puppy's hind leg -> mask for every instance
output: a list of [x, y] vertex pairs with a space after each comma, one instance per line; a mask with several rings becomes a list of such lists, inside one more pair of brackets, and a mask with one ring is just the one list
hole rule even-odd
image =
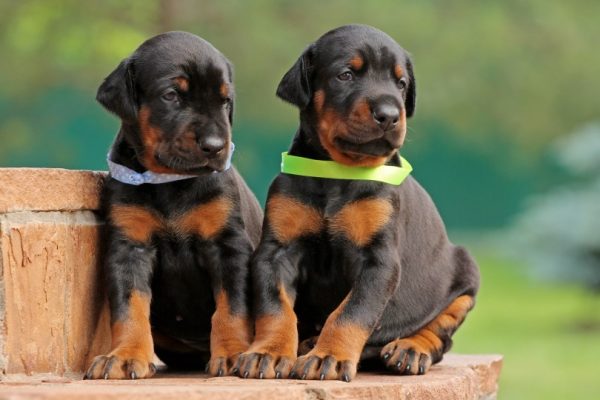
[[474, 297], [467, 295], [462, 295], [457, 298], [433, 320], [413, 335], [408, 337], [396, 339], [386, 345], [381, 349], [380, 356], [387, 368], [400, 374], [407, 375], [425, 374], [433, 364], [441, 361], [443, 354], [449, 350], [452, 344], [451, 336], [465, 319], [466, 315], [474, 306]]

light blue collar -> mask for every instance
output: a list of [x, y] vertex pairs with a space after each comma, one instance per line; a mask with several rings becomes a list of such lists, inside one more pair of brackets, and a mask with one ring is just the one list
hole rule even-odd
[[[114, 162], [110, 160], [111, 149], [107, 156], [107, 161], [110, 173], [110, 177], [122, 183], [137, 186], [144, 184], [160, 184], [178, 181], [188, 179], [197, 178], [199, 175], [172, 174], [158, 173], [151, 171], [146, 171], [142, 173], [137, 172], [129, 168]], [[225, 171], [231, 167], [231, 160], [235, 147], [232, 141], [229, 157], [226, 162]], [[218, 173], [218, 171], [213, 171], [213, 173]]]

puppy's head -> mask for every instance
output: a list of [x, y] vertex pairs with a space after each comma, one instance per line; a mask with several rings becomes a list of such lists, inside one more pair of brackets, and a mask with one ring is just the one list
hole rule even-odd
[[121, 118], [124, 127], [122, 131], [128, 143], [135, 149], [138, 160], [145, 168], [154, 172], [200, 174], [207, 172], [223, 170], [230, 155], [233, 102], [232, 68], [230, 62], [209, 43], [194, 35], [183, 32], [169, 32], [152, 38], [143, 43], [131, 56], [121, 62], [117, 68], [106, 78], [98, 90], [97, 99], [104, 107]]
[[360, 25], [347, 25], [328, 32], [308, 47], [291, 69], [285, 74], [277, 90], [278, 97], [299, 107], [305, 121], [313, 125], [322, 146], [335, 161], [348, 165], [363, 166], [381, 165], [402, 146], [406, 133], [406, 118], [414, 114], [416, 97], [416, 85], [411, 61], [407, 53], [388, 35], [372, 27]]

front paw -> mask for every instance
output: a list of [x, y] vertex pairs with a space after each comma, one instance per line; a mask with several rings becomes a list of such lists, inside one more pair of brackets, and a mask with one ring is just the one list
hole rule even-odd
[[295, 359], [295, 357], [278, 354], [271, 352], [264, 352], [258, 351], [256, 352], [247, 352], [241, 354], [232, 372], [243, 378], [249, 378], [268, 379], [277, 378], [275, 379], [287, 378]]
[[211, 376], [215, 376], [219, 377], [228, 375], [233, 374], [234, 367], [237, 363], [241, 353], [237, 353], [231, 356], [212, 356], [207, 365], [206, 370]]
[[148, 378], [152, 376], [156, 373], [156, 368], [152, 361], [153, 356], [136, 354], [128, 351], [121, 351], [117, 349], [109, 354], [95, 357], [91, 365], [84, 376], [84, 379], [135, 379]]
[[423, 375], [428, 371], [432, 364], [432, 351], [426, 348], [411, 338], [393, 340], [381, 349], [381, 357], [387, 368], [402, 375]]
[[330, 354], [322, 354], [318, 353], [313, 350], [307, 354], [298, 358], [290, 374], [290, 378], [303, 379], [338, 380], [342, 380], [346, 382], [350, 382], [355, 377], [357, 369], [357, 363], [350, 360], [337, 360], [336, 357]]

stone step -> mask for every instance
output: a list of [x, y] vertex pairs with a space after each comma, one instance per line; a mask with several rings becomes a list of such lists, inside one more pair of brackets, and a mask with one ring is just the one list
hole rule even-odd
[[496, 355], [474, 356], [447, 354], [443, 362], [433, 367], [426, 375], [407, 377], [388, 374], [359, 373], [351, 383], [336, 381], [264, 380], [245, 380], [235, 377], [209, 378], [203, 374], [176, 374], [160, 373], [152, 379], [132, 381], [82, 381], [80, 375], [69, 378], [43, 377], [14, 377], [0, 385], [0, 397], [13, 399], [66, 400], [84, 398], [142, 400], [166, 399], [181, 400], [230, 400], [234, 399], [255, 400], [271, 400], [281, 398], [288, 400], [362, 399], [366, 400], [399, 399], [441, 399], [445, 400], [496, 399], [498, 379], [502, 365], [502, 357]]
[[82, 371], [93, 356], [106, 351], [110, 345], [109, 314], [103, 296], [97, 247], [99, 231], [102, 223], [96, 215], [99, 205], [99, 193], [105, 174], [96, 172], [53, 169], [9, 168], [0, 170], [0, 371], [4, 374], [23, 373], [28, 374], [44, 372], [59, 374]]
[[272, 381], [243, 380], [231, 377], [211, 379], [203, 375], [184, 375], [160, 374], [157, 378], [141, 381], [81, 381], [81, 375], [94, 356], [108, 351], [110, 344], [109, 314], [103, 290], [98, 245], [103, 223], [98, 216], [99, 194], [105, 174], [100, 172], [53, 169], [9, 168], [0, 170], [0, 381], [0, 398], [17, 398], [64, 399], [86, 397], [145, 399], [153, 398], [228, 399], [234, 398], [259, 399], [280, 396], [291, 399], [364, 398], [383, 399], [387, 398], [466, 399], [492, 398], [496, 392], [501, 363], [501, 356], [469, 356], [447, 355], [445, 361], [423, 377], [400, 377], [391, 375], [359, 373], [356, 380], [349, 384], [340, 382]]

